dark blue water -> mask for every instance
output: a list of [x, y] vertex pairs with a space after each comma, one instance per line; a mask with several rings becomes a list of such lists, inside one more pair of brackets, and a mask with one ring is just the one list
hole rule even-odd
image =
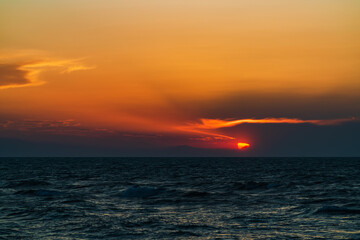
[[254, 158], [250, 159], [232, 158], [105, 158], [24, 158], [20, 159], [2, 158], [0, 162], [0, 239], [314, 239], [360, 239], [360, 158]]

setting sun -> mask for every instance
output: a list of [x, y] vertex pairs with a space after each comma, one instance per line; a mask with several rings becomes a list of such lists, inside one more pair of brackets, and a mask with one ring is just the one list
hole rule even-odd
[[241, 149], [245, 149], [250, 147], [250, 144], [246, 143], [238, 143], [237, 145], [239, 150], [240, 149], [241, 151]]

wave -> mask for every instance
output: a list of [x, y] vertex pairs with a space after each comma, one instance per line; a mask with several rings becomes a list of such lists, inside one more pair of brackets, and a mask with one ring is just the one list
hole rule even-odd
[[360, 209], [350, 208], [342, 207], [331, 205], [325, 205], [323, 206], [317, 210], [316, 211], [315, 213], [326, 214], [360, 214]]
[[26, 187], [42, 186], [46, 186], [51, 185], [49, 182], [36, 180], [23, 180], [25, 181], [20, 181], [8, 184], [7, 187], [9, 188]]
[[207, 192], [194, 191], [190, 191], [185, 193], [184, 192], [184, 197], [205, 197], [211, 194]]
[[175, 236], [190, 237], [200, 237], [201, 235], [201, 234], [189, 231], [179, 230], [175, 231], [170, 233], [170, 234]]
[[120, 195], [121, 197], [130, 198], [145, 198], [154, 196], [159, 194], [163, 192], [164, 190], [165, 189], [154, 187], [148, 187], [132, 186], [123, 191]]
[[264, 190], [273, 188], [278, 186], [278, 184], [265, 182], [247, 181], [249, 182], [241, 183], [235, 183], [234, 186], [237, 190]]
[[41, 196], [46, 197], [50, 197], [55, 196], [62, 195], [62, 192], [51, 190], [43, 190], [39, 189], [41, 190], [22, 190], [15, 193], [15, 194], [26, 195]]
[[122, 197], [129, 198], [145, 198], [155, 196], [157, 195], [166, 193], [167, 195], [169, 194], [175, 197], [198, 198], [205, 197], [210, 195], [211, 194], [207, 192], [197, 191], [187, 191], [185, 192], [181, 191], [177, 191], [167, 190], [164, 188], [157, 187], [139, 186], [131, 186], [120, 193], [121, 198]]
[[73, 204], [82, 203], [86, 201], [83, 199], [73, 198], [71, 199], [65, 200], [61, 203], [66, 204]]

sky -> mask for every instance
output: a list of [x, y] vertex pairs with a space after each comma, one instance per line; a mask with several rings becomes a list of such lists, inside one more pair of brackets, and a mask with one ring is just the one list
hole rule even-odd
[[[76, 0], [1, 0], [0, 5], [0, 156], [360, 156], [360, 1], [356, 0], [271, 0], [194, 0], [190, 1], [170, 0]], [[240, 150], [238, 143], [250, 144]]]

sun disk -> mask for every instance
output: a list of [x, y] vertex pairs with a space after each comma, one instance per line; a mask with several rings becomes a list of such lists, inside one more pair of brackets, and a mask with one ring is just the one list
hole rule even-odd
[[239, 150], [240, 149], [241, 151], [241, 149], [245, 149], [250, 147], [250, 144], [246, 143], [238, 143], [237, 145]]

